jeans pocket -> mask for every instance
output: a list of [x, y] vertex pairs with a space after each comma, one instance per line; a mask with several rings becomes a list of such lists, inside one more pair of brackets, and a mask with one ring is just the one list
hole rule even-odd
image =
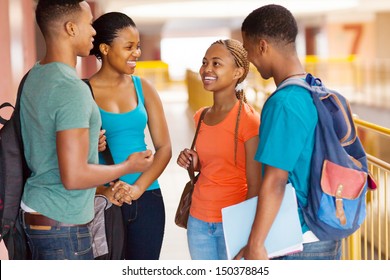
[[75, 228], [75, 232], [72, 232], [70, 236], [71, 240], [71, 245], [73, 250], [73, 254], [76, 256], [80, 257], [81, 256], [86, 256], [89, 260], [89, 255], [92, 254], [92, 242], [91, 235], [88, 229], [88, 227], [77, 227], [79, 228]]

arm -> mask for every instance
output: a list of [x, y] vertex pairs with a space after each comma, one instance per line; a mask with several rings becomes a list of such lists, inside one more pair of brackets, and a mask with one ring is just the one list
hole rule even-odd
[[247, 245], [243, 248], [235, 258], [236, 259], [268, 259], [268, 257], [264, 244], [266, 238], [274, 220], [279, 210], [283, 197], [288, 176], [288, 172], [271, 166], [266, 165], [263, 180], [260, 187], [258, 201], [257, 209], [254, 221]]
[[88, 164], [89, 138], [89, 129], [85, 128], [74, 129], [58, 131], [56, 140], [58, 161], [61, 179], [64, 186], [67, 190], [80, 189], [86, 189], [107, 183], [127, 173], [143, 171], [150, 166], [153, 161], [153, 156], [150, 150], [132, 154], [125, 162], [114, 165], [108, 165]]
[[245, 142], [246, 167], [246, 174], [247, 184], [248, 188], [247, 199], [258, 195], [259, 191], [259, 187], [261, 183], [261, 163], [254, 159], [257, 148], [258, 146], [259, 138], [260, 137], [256, 136], [251, 138]]
[[156, 90], [146, 81], [142, 79], [142, 85], [145, 102], [145, 106], [148, 116], [148, 126], [155, 151], [154, 160], [149, 169], [145, 171], [131, 187], [131, 196], [133, 200], [138, 199], [143, 193], [162, 173], [171, 159], [172, 153], [171, 143], [167, 124], [162, 103]]

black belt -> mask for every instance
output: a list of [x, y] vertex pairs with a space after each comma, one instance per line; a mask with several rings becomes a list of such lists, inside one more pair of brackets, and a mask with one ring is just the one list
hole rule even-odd
[[88, 224], [69, 224], [60, 222], [47, 217], [38, 213], [34, 213], [24, 212], [24, 223], [28, 225], [37, 226], [41, 226], [62, 227], [70, 227], [85, 226]]

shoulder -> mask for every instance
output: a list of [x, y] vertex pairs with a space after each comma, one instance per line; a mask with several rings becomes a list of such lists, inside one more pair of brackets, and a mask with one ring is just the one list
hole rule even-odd
[[246, 130], [254, 128], [256, 129], [259, 127], [260, 123], [260, 117], [259, 112], [258, 112], [250, 105], [251, 104], [243, 103], [241, 109], [239, 118], [240, 124], [240, 130]]
[[150, 98], [156, 99], [155, 98], [159, 99], [159, 97], [157, 92], [154, 86], [146, 79], [138, 76], [132, 75], [133, 82], [136, 89], [137, 90], [144, 95], [146, 100]]
[[147, 79], [134, 75], [132, 75], [132, 79], [135, 87], [139, 86], [141, 87], [143, 91], [156, 91], [153, 85]]
[[200, 117], [200, 116], [204, 109], [209, 108], [207, 107], [202, 107], [196, 111], [193, 117], [193, 118], [195, 122], [196, 123], [197, 123]]
[[287, 112], [301, 114], [305, 112], [310, 115], [316, 114], [316, 109], [310, 93], [308, 90], [302, 87], [294, 85], [291, 85], [279, 90], [272, 95], [267, 101], [266, 105], [263, 110], [275, 109], [279, 109]]
[[247, 117], [251, 119], [258, 119], [259, 117], [259, 112], [255, 110], [255, 108], [249, 104], [247, 103], [243, 103], [242, 110], [242, 114]]
[[262, 124], [266, 123], [271, 126], [279, 126], [283, 127], [287, 123], [295, 127], [306, 128], [309, 130], [313, 129], [317, 123], [318, 118], [317, 111], [310, 93], [308, 90], [299, 86], [291, 85], [279, 90], [270, 96], [263, 108], [261, 118]]

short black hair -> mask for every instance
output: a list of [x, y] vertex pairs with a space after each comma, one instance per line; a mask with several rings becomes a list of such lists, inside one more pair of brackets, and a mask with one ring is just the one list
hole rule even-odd
[[81, 11], [80, 3], [86, 0], [39, 0], [36, 9], [36, 21], [43, 34], [45, 35], [51, 23], [60, 18]]
[[123, 13], [117, 12], [110, 12], [102, 15], [94, 21], [92, 25], [96, 32], [96, 34], [94, 37], [93, 47], [89, 54], [94, 55], [100, 60], [102, 56], [99, 46], [103, 43], [109, 45], [113, 42], [114, 39], [118, 36], [118, 32], [127, 27], [132, 27], [136, 28], [136, 24], [134, 22], [130, 17]]
[[270, 4], [261, 7], [251, 12], [245, 19], [242, 24], [241, 31], [249, 38], [260, 38], [265, 37], [269, 39], [286, 43], [284, 44], [294, 43], [298, 33], [298, 29], [296, 21], [294, 17], [290, 11], [281, 5]]

